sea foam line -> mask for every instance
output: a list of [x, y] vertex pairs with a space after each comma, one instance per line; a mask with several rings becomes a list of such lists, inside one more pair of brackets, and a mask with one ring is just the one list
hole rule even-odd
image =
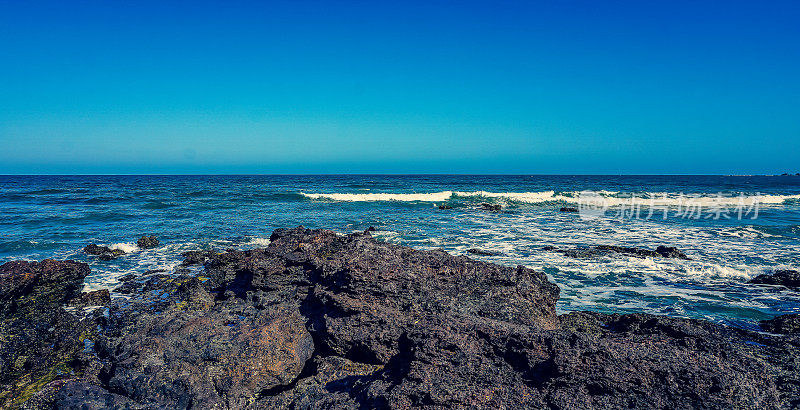
[[[365, 202], [388, 201], [413, 202], [441, 202], [460, 197], [465, 198], [490, 198], [510, 200], [525, 203], [561, 202], [568, 203], [582, 203], [581, 192], [557, 193], [553, 191], [531, 192], [505, 192], [499, 193], [484, 191], [463, 192], [459, 191], [442, 191], [431, 193], [301, 193], [299, 194], [310, 199], [323, 199], [346, 202]], [[634, 196], [622, 195], [618, 192], [604, 191], [597, 191], [607, 205], [612, 206], [624, 204], [632, 204], [645, 206], [652, 205], [684, 206], [693, 204], [705, 206], [718, 205], [738, 205], [743, 199], [747, 205], [755, 201], [761, 204], [781, 204], [788, 200], [795, 200], [800, 199], [800, 195], [764, 195], [720, 196], [706, 195], [702, 196], [659, 193], [647, 193]]]

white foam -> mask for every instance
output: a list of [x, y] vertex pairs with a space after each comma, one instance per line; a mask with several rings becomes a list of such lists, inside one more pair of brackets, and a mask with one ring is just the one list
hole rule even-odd
[[268, 247], [271, 242], [270, 238], [262, 237], [251, 237], [249, 241], [245, 242], [240, 245], [242, 247], [254, 247], [263, 248]]
[[323, 193], [299, 193], [307, 198], [316, 199], [325, 199], [337, 201], [358, 202], [387, 201], [418, 202], [426, 202], [445, 201], [451, 198], [453, 191], [442, 191], [442, 192], [423, 194], [409, 193], [366, 193], [362, 194], [334, 193], [327, 194]]
[[116, 243], [118, 244], [113, 244], [109, 246], [110, 249], [115, 250], [120, 250], [126, 253], [131, 253], [140, 250], [140, 249], [136, 244], [130, 243]]

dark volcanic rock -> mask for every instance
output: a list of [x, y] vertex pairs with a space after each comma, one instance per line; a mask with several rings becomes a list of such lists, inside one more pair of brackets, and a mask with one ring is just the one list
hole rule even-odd
[[82, 293], [75, 298], [69, 301], [69, 305], [74, 306], [82, 307], [95, 306], [106, 306], [110, 301], [110, 293], [108, 289], [96, 290], [98, 291], [86, 292]]
[[783, 334], [800, 333], [800, 314], [784, 314], [771, 319], [762, 321], [760, 323], [761, 328], [772, 333]]
[[562, 212], [578, 212], [578, 209], [575, 207], [561, 207], [559, 211]]
[[19, 405], [49, 382], [71, 372], [80, 372], [80, 352], [85, 347], [82, 339], [93, 333], [89, 319], [82, 321], [65, 311], [61, 306], [78, 295], [84, 279], [90, 271], [87, 264], [69, 261], [45, 260], [41, 262], [11, 261], [0, 266], [0, 407]]
[[137, 240], [137, 246], [140, 248], [145, 249], [158, 247], [159, 243], [158, 239], [154, 236], [143, 236]]
[[103, 246], [99, 246], [95, 244], [91, 244], [84, 247], [83, 251], [88, 254], [97, 256], [101, 260], [111, 260], [116, 258], [125, 254], [125, 252], [119, 249], [112, 249], [108, 247]]
[[750, 280], [749, 283], [755, 284], [778, 285], [794, 289], [800, 289], [800, 272], [793, 270], [778, 270], [771, 274], [761, 274]]
[[557, 316], [554, 308], [560, 290], [541, 273], [522, 267], [503, 267], [437, 251], [422, 251], [378, 242], [367, 233], [344, 234], [300, 228], [274, 231], [268, 248], [203, 254], [205, 272], [200, 276], [156, 274], [123, 282], [127, 297], [112, 300], [105, 329], [95, 348], [104, 361], [94, 382], [51, 384], [34, 398], [53, 407], [74, 405], [84, 399], [91, 406], [165, 408], [400, 408], [423, 407], [536, 408], [786, 408], [800, 405], [800, 337], [749, 332], [708, 322], [638, 314], [618, 315], [578, 312]]
[[604, 256], [616, 254], [641, 258], [652, 257], [659, 257], [689, 260], [691, 259], [675, 247], [658, 246], [656, 251], [632, 247], [627, 247], [611, 245], [597, 245], [599, 246], [571, 249], [559, 249], [552, 246], [544, 246], [543, 250], [553, 251], [561, 253], [570, 257], [579, 258], [587, 258]]
[[189, 309], [171, 308], [154, 317], [147, 315], [143, 316], [116, 342], [112, 358], [117, 365], [109, 383], [111, 390], [122, 393], [136, 401], [179, 408], [194, 406], [204, 408], [220, 405], [233, 408], [242, 408], [263, 391], [291, 383], [300, 373], [313, 352], [313, 341], [305, 326], [305, 320], [294, 307], [283, 305], [261, 310], [248, 309], [244, 304], [220, 303], [205, 309]]
[[183, 265], [193, 265], [204, 264], [208, 260], [218, 254], [217, 252], [209, 250], [205, 251], [190, 251], [182, 253], [181, 256], [184, 257]]

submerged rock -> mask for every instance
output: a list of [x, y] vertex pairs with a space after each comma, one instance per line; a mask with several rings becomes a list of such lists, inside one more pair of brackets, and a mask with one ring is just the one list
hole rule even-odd
[[771, 319], [762, 321], [760, 323], [761, 328], [772, 333], [783, 334], [800, 333], [800, 314], [784, 314]]
[[553, 246], [546, 246], [542, 248], [544, 250], [558, 252], [570, 257], [579, 258], [587, 258], [604, 256], [616, 254], [641, 258], [652, 257], [659, 257], [691, 260], [686, 254], [674, 247], [658, 246], [656, 250], [651, 250], [632, 247], [627, 247], [611, 245], [597, 245], [599, 246], [571, 249], [560, 249]]
[[112, 249], [108, 247], [104, 246], [99, 246], [95, 244], [91, 244], [84, 247], [83, 251], [88, 254], [97, 256], [101, 260], [105, 260], [105, 261], [114, 259], [125, 254], [124, 250], [116, 249]]
[[482, 203], [478, 205], [481, 209], [490, 211], [497, 212], [501, 211], [502, 207], [502, 206], [498, 204]]
[[453, 209], [453, 207], [449, 205], [440, 205], [439, 204], [438, 209], [442, 210], [446, 210]]
[[574, 207], [562, 207], [558, 210], [561, 212], [569, 212], [571, 213], [578, 212], [578, 208]]
[[485, 250], [477, 248], [471, 248], [467, 250], [468, 253], [483, 256], [494, 256], [499, 255], [499, 253], [492, 251]]
[[203, 254], [204, 270], [201, 276], [155, 274], [122, 283], [127, 298], [113, 299], [106, 323], [94, 349], [104, 362], [93, 382], [50, 384], [48, 395], [52, 407], [105, 401], [110, 407], [147, 408], [379, 408], [442, 407], [531, 408], [787, 408], [800, 405], [800, 338], [745, 331], [703, 321], [638, 314], [617, 315], [583, 312], [556, 315], [555, 305], [560, 290], [542, 273], [523, 267], [503, 267], [440, 251], [424, 251], [378, 242], [366, 233], [345, 234], [300, 228], [275, 230], [268, 248]]
[[138, 239], [136, 244], [140, 248], [145, 249], [158, 247], [159, 243], [158, 239], [154, 236], [142, 236], [142, 237]]
[[750, 280], [749, 283], [755, 284], [774, 285], [782, 286], [793, 289], [800, 289], [800, 272], [793, 270], [778, 270], [771, 274], [761, 274]]

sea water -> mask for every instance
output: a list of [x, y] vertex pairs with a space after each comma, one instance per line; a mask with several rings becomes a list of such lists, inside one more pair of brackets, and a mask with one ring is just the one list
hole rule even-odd
[[[243, 249], [267, 246], [272, 229], [301, 225], [346, 233], [374, 227], [377, 240], [424, 249], [442, 248], [451, 253], [505, 265], [523, 265], [545, 272], [561, 289], [559, 311], [592, 310], [607, 312], [640, 312], [700, 318], [754, 329], [756, 321], [780, 314], [800, 312], [800, 292], [773, 286], [747, 285], [747, 279], [779, 269], [800, 269], [800, 176], [525, 176], [435, 175], [411, 176], [391, 175], [245, 176], [0, 176], [0, 260], [57, 258], [83, 261], [91, 264], [92, 274], [86, 279], [86, 289], [113, 288], [122, 275], [157, 269], [171, 271], [181, 262], [180, 252], [198, 249]], [[658, 245], [674, 246], [687, 254], [692, 260], [636, 257], [614, 254], [581, 259], [546, 250], [545, 246], [568, 249], [606, 244], [655, 249]], [[602, 215], [590, 218], [582, 212], [560, 212], [560, 207], [581, 207], [588, 191], [605, 201]], [[80, 251], [89, 242], [124, 250], [126, 255], [111, 261], [101, 261]], [[134, 243], [140, 235], [156, 235], [162, 243], [155, 249], [138, 249]], [[493, 256], [476, 256], [466, 252], [471, 248], [497, 253]], [[484, 209], [483, 203], [502, 205], [500, 213]]]

